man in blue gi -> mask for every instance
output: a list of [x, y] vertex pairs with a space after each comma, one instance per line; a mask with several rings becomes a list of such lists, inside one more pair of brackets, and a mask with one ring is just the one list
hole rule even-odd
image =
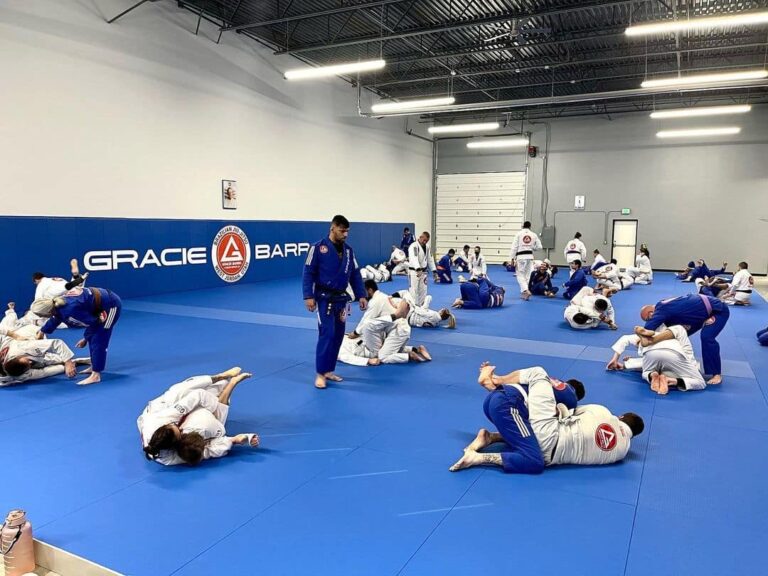
[[552, 286], [551, 277], [547, 264], [542, 262], [542, 263], [533, 273], [529, 281], [529, 291], [534, 295], [543, 295], [549, 297], [554, 297], [560, 288]]
[[408, 227], [405, 227], [403, 233], [403, 237], [401, 241], [400, 247], [401, 251], [402, 249], [407, 255], [409, 246], [414, 242], [415, 242], [415, 238]]
[[316, 243], [310, 248], [303, 271], [303, 296], [307, 310], [311, 312], [317, 311], [319, 326], [319, 336], [316, 351], [316, 371], [315, 388], [325, 389], [329, 380], [338, 382], [343, 379], [334, 373], [339, 351], [344, 337], [347, 312], [347, 304], [351, 300], [346, 288], [351, 285], [355, 299], [359, 301], [360, 310], [365, 310], [367, 306], [366, 294], [358, 265], [352, 249], [346, 242], [349, 232], [349, 222], [344, 216], [336, 215], [332, 221], [329, 236]]
[[[727, 322], [730, 314], [728, 305], [717, 299], [701, 294], [689, 294], [684, 296], [663, 300], [654, 305], [645, 305], [641, 310], [641, 317], [645, 322], [644, 329], [636, 326], [635, 333], [643, 339], [647, 330], [656, 331], [662, 324], [666, 326], [681, 325], [685, 327], [689, 336], [700, 330], [704, 373], [712, 376], [707, 384], [718, 384], [722, 383], [720, 349], [716, 338]], [[646, 338], [640, 342], [645, 346], [670, 338], [668, 330], [650, 339]]]
[[452, 305], [454, 308], [477, 309], [499, 307], [503, 305], [505, 293], [505, 288], [494, 285], [489, 279], [480, 277], [473, 279], [460, 285], [461, 297], [456, 299]]
[[455, 249], [451, 248], [446, 255], [445, 255], [437, 262], [436, 271], [439, 283], [446, 284], [452, 284], [452, 264], [455, 253]]
[[107, 289], [90, 287], [92, 288], [76, 289], [54, 298], [46, 298], [35, 300], [30, 307], [31, 311], [41, 317], [48, 319], [37, 334], [37, 339], [42, 339], [44, 334], [51, 335], [61, 323], [71, 328], [86, 328], [83, 337], [76, 345], [79, 349], [88, 345], [91, 361], [90, 375], [77, 385], [86, 385], [101, 382], [101, 372], [105, 369], [108, 348], [113, 328], [120, 318], [122, 302], [119, 296]]
[[565, 291], [562, 296], [570, 301], [583, 287], [589, 285], [585, 274], [583, 270], [581, 261], [577, 259], [570, 262], [570, 267], [573, 271], [568, 281], [564, 283]]
[[[483, 409], [488, 420], [494, 424], [498, 432], [491, 432], [484, 428], [479, 429], [476, 437], [465, 449], [465, 455], [449, 469], [455, 471], [476, 465], [499, 465], [508, 473], [538, 474], [544, 471], [545, 463], [540, 446], [530, 424], [527, 401], [528, 387], [520, 382], [520, 371], [498, 376], [494, 374], [495, 367], [485, 362], [481, 365], [478, 383], [489, 392], [484, 402]], [[579, 381], [574, 379], [563, 382], [554, 378], [550, 378], [556, 403], [564, 405], [569, 410], [575, 409], [585, 394], [584, 385]], [[494, 443], [502, 443], [501, 452], [475, 454], [480, 450]]]
[[698, 279], [705, 279], [726, 273], [724, 272], [727, 266], [727, 262], [723, 262], [723, 267], [718, 270], [713, 270], [708, 267], [703, 259], [700, 259], [695, 262], [695, 267], [693, 262], [688, 262], [688, 272], [687, 277], [684, 272], [676, 276], [686, 282], [694, 282]]

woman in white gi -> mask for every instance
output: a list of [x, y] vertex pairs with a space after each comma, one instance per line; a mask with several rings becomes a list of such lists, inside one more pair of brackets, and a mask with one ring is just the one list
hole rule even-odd
[[636, 284], [650, 284], [653, 279], [653, 272], [648, 249], [643, 246], [640, 249], [636, 257], [635, 266], [627, 269], [627, 273], [633, 278]]
[[257, 447], [260, 441], [257, 434], [241, 434], [231, 437], [226, 435], [225, 424], [232, 392], [241, 381], [252, 376], [248, 373], [243, 373], [238, 366], [213, 376], [195, 376], [173, 386], [161, 396], [149, 402], [137, 421], [146, 457], [165, 465], [186, 464], [197, 465], [201, 460], [225, 456], [234, 444]]

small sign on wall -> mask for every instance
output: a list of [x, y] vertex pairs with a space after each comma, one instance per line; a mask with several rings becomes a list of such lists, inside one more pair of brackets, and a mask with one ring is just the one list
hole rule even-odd
[[585, 208], [585, 196], [583, 195], [577, 195], [576, 197], [575, 195], [574, 209], [577, 210], [584, 210]]
[[236, 181], [230, 180], [222, 180], [222, 203], [223, 209], [233, 210], [237, 210], [237, 185]]

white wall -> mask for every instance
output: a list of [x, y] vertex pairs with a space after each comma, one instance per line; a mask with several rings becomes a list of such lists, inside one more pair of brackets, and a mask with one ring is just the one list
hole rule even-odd
[[[649, 244], [653, 266], [664, 269], [678, 269], [690, 260], [703, 257], [712, 265], [728, 259], [731, 270], [739, 260], [746, 260], [753, 272], [764, 274], [768, 271], [768, 220], [768, 195], [768, 106], [760, 105], [747, 115], [705, 119], [653, 121], [644, 113], [615, 116], [552, 120], [548, 185], [550, 198], [547, 210], [548, 225], [556, 224], [556, 248], [552, 255], [555, 262], [563, 262], [562, 247], [575, 231], [581, 231], [589, 249], [596, 248], [610, 255], [611, 227], [609, 222], [608, 245], [604, 244], [604, 214], [573, 212], [574, 195], [586, 195], [586, 210], [600, 212], [631, 208], [631, 215], [624, 218], [638, 219], [638, 241]], [[468, 151], [464, 139], [440, 142], [438, 169], [439, 173], [520, 170], [526, 169], [526, 156], [522, 151], [506, 152]], [[742, 133], [736, 136], [703, 140], [683, 140], [675, 142], [657, 139], [655, 135], [659, 128], [695, 126], [741, 125]], [[529, 172], [527, 214], [535, 228], [540, 228], [541, 182], [543, 158], [539, 156], [528, 161]], [[532, 131], [532, 143], [544, 151], [545, 135], [543, 126], [526, 124], [525, 130]]]
[[[356, 89], [339, 79], [306, 83], [287, 83], [281, 71], [302, 64], [289, 57], [274, 57], [271, 51], [237, 34], [225, 34], [217, 46], [218, 28], [203, 20], [199, 37], [193, 34], [198, 19], [172, 2], [147, 3], [110, 26], [105, 20], [131, 5], [133, 0], [6, 0], [0, 4], [0, 111], [0, 187], [4, 192], [0, 213], [14, 215], [50, 215], [219, 219], [327, 220], [336, 212], [358, 221], [415, 221], [418, 229], [431, 226], [431, 145], [403, 133], [403, 120], [376, 121], [356, 117]], [[221, 209], [221, 179], [238, 180], [239, 208], [235, 213]]]

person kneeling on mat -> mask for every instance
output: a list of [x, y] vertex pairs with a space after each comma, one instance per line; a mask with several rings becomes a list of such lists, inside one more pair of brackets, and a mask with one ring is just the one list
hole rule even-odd
[[188, 464], [197, 466], [202, 460], [221, 457], [229, 453], [233, 445], [245, 445], [256, 448], [259, 444], [259, 435], [251, 433], [227, 436], [225, 427], [232, 392], [241, 381], [251, 377], [251, 373], [243, 373], [238, 366], [213, 376], [196, 376], [174, 385], [161, 396], [149, 402], [137, 421], [145, 456], [149, 459], [165, 465]]

